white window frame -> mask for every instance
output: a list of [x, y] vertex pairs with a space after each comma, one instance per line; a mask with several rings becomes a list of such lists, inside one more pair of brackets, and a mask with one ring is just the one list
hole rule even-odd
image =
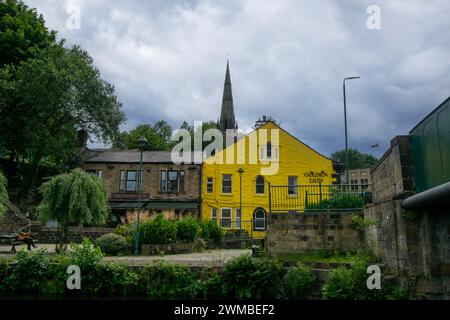
[[[213, 177], [207, 177], [206, 190], [206, 191], [208, 194], [212, 194], [214, 191], [214, 181]], [[211, 187], [211, 191], [208, 190], [209, 185]]]
[[[260, 195], [265, 195], [266, 188], [265, 187], [265, 177], [261, 175], [257, 175], [259, 176], [256, 176], [255, 183], [255, 194]], [[261, 177], [263, 178], [263, 182], [262, 186], [263, 188], [263, 192], [261, 193], [258, 192], [258, 188], [259, 184], [258, 183], [258, 178]]]
[[217, 225], [219, 222], [219, 213], [218, 215], [219, 211], [218, 208], [213, 208], [215, 207], [211, 208], [211, 221], [215, 222]]
[[[233, 183], [233, 175], [231, 174], [222, 174], [222, 194], [232, 194], [233, 188], [232, 189]], [[228, 192], [224, 192], [224, 179], [225, 175], [230, 176], [230, 191]]]
[[[221, 211], [220, 226], [225, 229], [231, 229], [232, 227], [233, 214], [233, 210], [232, 208], [228, 208], [224, 207], [225, 208], [221, 208]], [[224, 226], [224, 218], [223, 211], [225, 210], [229, 210], [230, 214], [229, 219], [227, 216], [226, 220], [229, 220], [229, 226]]]
[[[254, 220], [253, 225], [254, 223], [254, 230], [257, 231], [265, 231], [266, 229], [266, 220], [267, 212], [261, 208], [259, 208], [255, 210], [253, 216]], [[264, 218], [256, 218], [256, 214], [259, 210], [260, 211], [264, 213]], [[263, 228], [259, 227], [256, 226], [256, 221], [262, 221], [264, 222], [264, 226]]]
[[[298, 176], [288, 176], [288, 195], [291, 196], [297, 196], [298, 194], [298, 188], [295, 186], [298, 186]], [[296, 182], [295, 184], [290, 184], [289, 182], [290, 178], [295, 178]], [[289, 192], [291, 191], [290, 188], [291, 186], [294, 187], [294, 192], [292, 193]]]

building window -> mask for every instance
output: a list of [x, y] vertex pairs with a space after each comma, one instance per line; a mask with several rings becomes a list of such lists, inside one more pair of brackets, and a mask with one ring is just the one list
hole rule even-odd
[[102, 170], [92, 169], [87, 169], [86, 172], [94, 175], [101, 179], [102, 179], [103, 175], [103, 171]]
[[128, 192], [136, 192], [137, 180], [137, 172], [135, 171], [128, 171], [126, 172], [126, 176], [125, 191]]
[[288, 194], [291, 195], [297, 195], [297, 189], [298, 177], [296, 176], [289, 176], [288, 179]]
[[256, 194], [264, 194], [265, 192], [265, 180], [263, 176], [257, 176], [256, 179]]
[[168, 171], [167, 174], [167, 191], [170, 192], [177, 192], [178, 190], [178, 172], [176, 171]]
[[222, 193], [227, 194], [233, 193], [232, 192], [232, 175], [230, 174], [226, 174], [222, 175]]
[[221, 227], [224, 228], [231, 228], [232, 226], [232, 209], [230, 208], [222, 208], [221, 211]]
[[119, 187], [119, 191], [125, 191], [126, 172], [127, 171], [120, 171], [120, 176]]
[[368, 189], [368, 179], [361, 179], [361, 185], [362, 191], [367, 191]]
[[213, 179], [212, 177], [208, 177], [207, 180], [207, 193], [213, 193]]
[[351, 190], [354, 191], [358, 191], [358, 180], [351, 180]]
[[272, 146], [271, 142], [268, 142], [267, 144], [266, 153], [267, 159], [271, 159], [272, 157]]
[[212, 208], [211, 211], [211, 221], [216, 224], [218, 223], [218, 209], [216, 208]]
[[255, 210], [254, 215], [254, 230], [257, 231], [262, 231], [266, 230], [266, 213], [264, 209], [260, 208], [259, 208]]
[[241, 212], [240, 208], [237, 208], [235, 211], [235, 224], [237, 229], [241, 229], [242, 227], [242, 219]]
[[163, 192], [167, 191], [166, 187], [167, 185], [167, 171], [161, 171], [161, 178], [160, 191]]
[[183, 193], [185, 190], [185, 172], [183, 171], [165, 171], [164, 169], [161, 173], [160, 190], [162, 192], [179, 192]]

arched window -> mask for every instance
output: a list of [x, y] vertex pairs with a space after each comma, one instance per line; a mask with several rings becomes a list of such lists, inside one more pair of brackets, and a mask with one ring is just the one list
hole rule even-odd
[[264, 194], [265, 192], [265, 180], [263, 176], [257, 176], [256, 179], [256, 194]]
[[265, 231], [266, 229], [266, 213], [264, 209], [262, 208], [257, 208], [254, 212], [253, 216], [254, 220], [253, 226], [255, 231]]

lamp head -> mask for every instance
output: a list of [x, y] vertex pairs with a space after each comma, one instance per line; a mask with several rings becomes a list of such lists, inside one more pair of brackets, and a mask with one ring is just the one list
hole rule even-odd
[[348, 80], [360, 79], [360, 76], [354, 76], [350, 77], [344, 78], [344, 83], [347, 79]]
[[239, 168], [239, 170], [237, 171], [240, 175], [241, 174], [245, 172], [243, 168]]
[[139, 149], [140, 147], [141, 149], [147, 145], [148, 141], [144, 136], [141, 136], [138, 140]]

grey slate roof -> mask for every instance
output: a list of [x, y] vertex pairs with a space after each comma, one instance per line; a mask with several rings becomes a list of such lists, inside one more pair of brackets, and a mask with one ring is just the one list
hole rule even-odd
[[[117, 151], [106, 149], [89, 149], [83, 152], [85, 163], [140, 163], [140, 150], [123, 150]], [[172, 163], [171, 152], [169, 151], [143, 151], [143, 163]]]

